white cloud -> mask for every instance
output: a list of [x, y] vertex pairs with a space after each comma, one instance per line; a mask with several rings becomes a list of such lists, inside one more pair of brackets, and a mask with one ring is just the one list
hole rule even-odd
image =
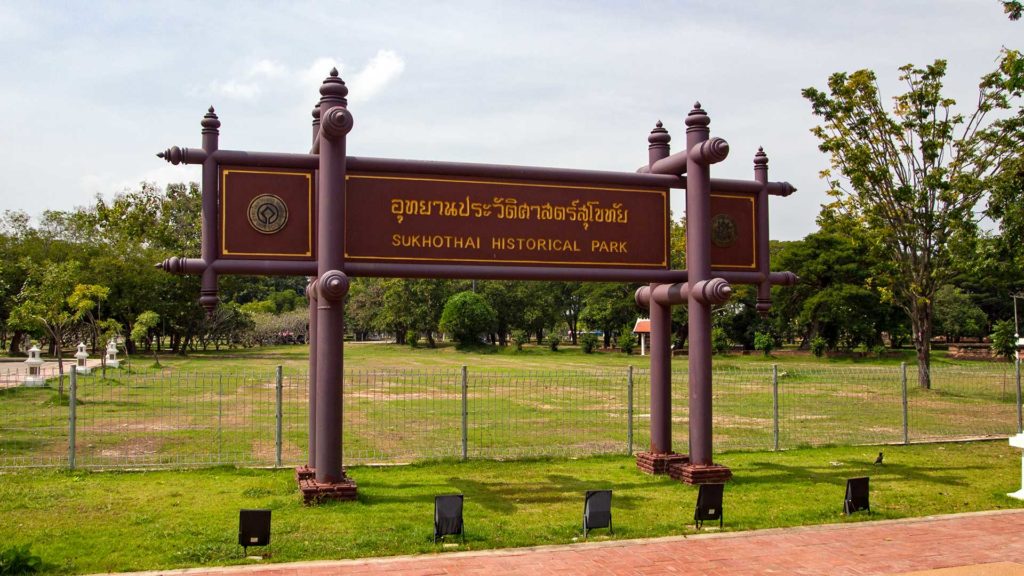
[[365, 67], [354, 75], [350, 83], [350, 100], [354, 102], [366, 102], [374, 97], [401, 75], [405, 66], [404, 60], [394, 51], [382, 49], [369, 61]]
[[254, 82], [246, 82], [234, 80], [230, 80], [226, 82], [213, 81], [210, 85], [210, 90], [212, 94], [222, 96], [233, 99], [250, 101], [255, 99], [261, 92], [260, 86]]
[[253, 64], [248, 73], [249, 77], [255, 77], [260, 76], [268, 78], [278, 78], [286, 75], [288, 71], [284, 65], [276, 61], [272, 60], [262, 59]]

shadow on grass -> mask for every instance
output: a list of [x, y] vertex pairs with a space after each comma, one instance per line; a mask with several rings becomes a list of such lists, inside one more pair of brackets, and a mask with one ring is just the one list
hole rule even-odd
[[853, 466], [849, 465], [833, 468], [823, 468], [803, 466], [795, 466], [770, 462], [752, 462], [750, 466], [736, 481], [740, 484], [797, 484], [808, 481], [818, 483], [844, 485], [848, 478], [863, 476], [868, 476], [882, 480], [893, 480], [914, 481], [943, 486], [966, 486], [969, 485], [952, 471], [984, 470], [988, 468], [978, 465], [966, 465], [939, 467], [910, 466], [894, 463], [888, 463], [877, 466]]

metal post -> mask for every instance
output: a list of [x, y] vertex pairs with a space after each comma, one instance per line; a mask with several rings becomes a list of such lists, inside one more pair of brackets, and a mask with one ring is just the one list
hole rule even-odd
[[627, 454], [633, 455], [633, 426], [634, 404], [634, 389], [633, 366], [628, 366], [627, 373]]
[[275, 466], [279, 468], [282, 466], [282, 445], [283, 415], [283, 368], [279, 365], [276, 369], [276, 424], [275, 447]]
[[309, 365], [307, 377], [308, 417], [308, 445], [307, 468], [316, 469], [316, 410], [317, 388], [316, 384], [317, 366], [317, 326], [318, 310], [316, 278], [310, 278], [307, 287], [307, 291], [309, 310], [309, 325], [308, 332], [309, 354]]
[[778, 373], [778, 364], [772, 364], [772, 383], [773, 405], [773, 450], [777, 452], [780, 448], [779, 417]]
[[[672, 454], [671, 416], [671, 305], [656, 302], [652, 299], [649, 306], [651, 343], [650, 356], [650, 373], [651, 387], [650, 410], [650, 452], [656, 454]], [[656, 285], [652, 284], [651, 288], [652, 292]]]
[[1017, 417], [1017, 422], [1018, 434], [1024, 432], [1024, 413], [1022, 413], [1022, 399], [1021, 376], [1020, 352], [1018, 349], [1015, 369], [1016, 375], [1016, 395]]
[[222, 424], [223, 410], [223, 375], [218, 373], [218, 456], [218, 463], [223, 463], [223, 428]]
[[468, 458], [468, 367], [463, 364], [461, 372], [462, 406], [461, 404], [461, 418], [462, 422], [461, 433], [462, 461]]
[[333, 68], [321, 86], [318, 184], [317, 269], [317, 348], [315, 429], [316, 433], [315, 480], [318, 484], [343, 483], [346, 479], [343, 468], [343, 360], [344, 324], [343, 305], [349, 286], [349, 279], [344, 273], [345, 210], [346, 134], [352, 129], [353, 119], [346, 107], [348, 89]]
[[902, 414], [903, 436], [903, 442], [906, 446], [909, 442], [908, 403], [907, 374], [907, 366], [904, 361], [901, 365], [901, 378], [902, 400]]
[[69, 433], [68, 464], [70, 470], [75, 470], [76, 466], [76, 422], [77, 400], [77, 372], [76, 368], [73, 364], [70, 368], [69, 412]]

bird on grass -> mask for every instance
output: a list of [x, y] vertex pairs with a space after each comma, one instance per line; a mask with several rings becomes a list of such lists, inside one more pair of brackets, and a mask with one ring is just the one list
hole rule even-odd
[[874, 462], [875, 465], [879, 465], [883, 464], [883, 452], [880, 451], [877, 457]]

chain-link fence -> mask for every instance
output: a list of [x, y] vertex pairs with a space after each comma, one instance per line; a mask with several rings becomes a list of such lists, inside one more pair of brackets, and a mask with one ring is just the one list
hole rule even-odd
[[[45, 371], [27, 386], [25, 373], [0, 370], [0, 468], [36, 466], [100, 468], [184, 467], [214, 464], [279, 466], [305, 463], [308, 433], [307, 374], [279, 369], [216, 373], [171, 370], [134, 373], [108, 368], [105, 379], [97, 368], [90, 374], [63, 375]], [[509, 458], [625, 453], [646, 449], [649, 443], [650, 377], [648, 369], [552, 370], [487, 370], [462, 368], [346, 371], [344, 398], [344, 460], [347, 464], [404, 462], [443, 458]], [[975, 367], [935, 367], [929, 391], [917, 387], [915, 367], [777, 368], [773, 366], [718, 369], [713, 372], [714, 450], [767, 450], [828, 444], [873, 444], [1008, 436], [1020, 429], [1019, 375], [1010, 364], [988, 364]], [[686, 370], [673, 372], [672, 415], [675, 450], [686, 452], [688, 383]]]

